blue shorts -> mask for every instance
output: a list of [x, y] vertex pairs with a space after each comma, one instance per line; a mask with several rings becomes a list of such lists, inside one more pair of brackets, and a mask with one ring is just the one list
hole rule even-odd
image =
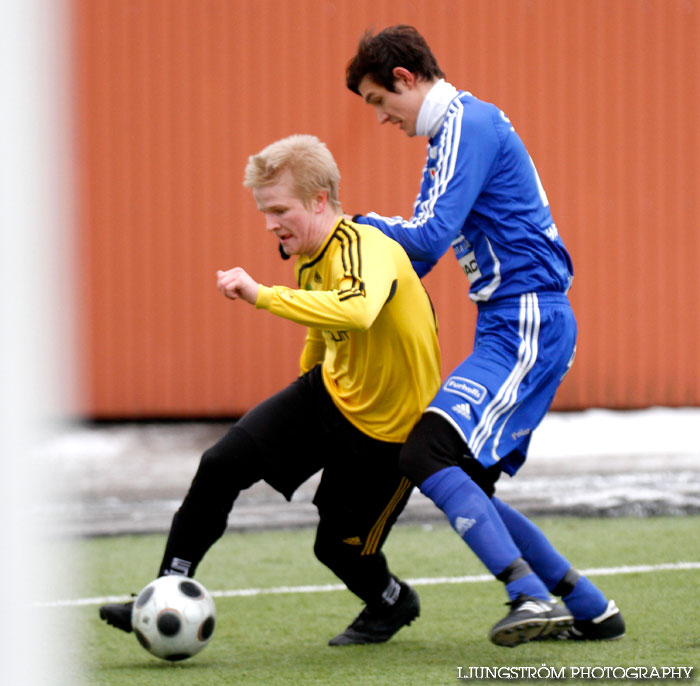
[[483, 466], [488, 467], [501, 460], [502, 470], [512, 476], [525, 461], [532, 432], [539, 424], [550, 407], [558, 387], [573, 363], [576, 348], [577, 324], [567, 296], [559, 293], [528, 293], [515, 298], [479, 305], [473, 353], [452, 372], [426, 410], [440, 414], [460, 433], [471, 453]]

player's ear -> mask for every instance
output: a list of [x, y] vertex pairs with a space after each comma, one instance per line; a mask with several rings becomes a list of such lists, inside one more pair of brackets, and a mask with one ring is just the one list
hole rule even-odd
[[326, 190], [319, 190], [313, 198], [312, 201], [312, 210], [317, 213], [321, 213], [325, 210], [327, 203], [328, 196]]
[[416, 81], [415, 76], [412, 72], [407, 69], [403, 67], [393, 67], [392, 74], [395, 80], [402, 84], [406, 88], [411, 89], [415, 84]]

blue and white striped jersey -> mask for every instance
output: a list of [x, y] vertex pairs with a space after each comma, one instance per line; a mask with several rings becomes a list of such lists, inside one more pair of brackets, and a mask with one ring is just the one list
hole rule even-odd
[[464, 91], [455, 91], [456, 95], [447, 106], [443, 122], [435, 135], [429, 139], [427, 161], [411, 219], [382, 217], [374, 212], [354, 218], [357, 222], [374, 225], [403, 246], [420, 275], [426, 274], [451, 245], [470, 282], [470, 298], [478, 303], [534, 292], [567, 292], [574, 274], [571, 259], [559, 235], [551, 214], [548, 201], [533, 162], [510, 121], [500, 109]]

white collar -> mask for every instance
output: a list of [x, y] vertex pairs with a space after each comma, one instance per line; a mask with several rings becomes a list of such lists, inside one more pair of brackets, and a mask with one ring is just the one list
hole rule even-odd
[[442, 124], [450, 103], [458, 94], [458, 90], [443, 79], [439, 79], [426, 95], [419, 111], [416, 123], [416, 134], [426, 136], [431, 139], [437, 132]]

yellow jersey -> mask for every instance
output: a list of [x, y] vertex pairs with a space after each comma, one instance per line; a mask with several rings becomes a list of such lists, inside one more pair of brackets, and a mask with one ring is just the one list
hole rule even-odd
[[302, 374], [321, 362], [325, 386], [338, 409], [356, 427], [373, 438], [389, 442], [403, 442], [440, 386], [441, 365], [435, 316], [428, 295], [402, 247], [373, 227], [339, 218], [319, 250], [312, 256], [299, 256], [295, 268], [299, 289], [277, 286], [259, 288], [256, 307], [309, 327], [300, 363]]

